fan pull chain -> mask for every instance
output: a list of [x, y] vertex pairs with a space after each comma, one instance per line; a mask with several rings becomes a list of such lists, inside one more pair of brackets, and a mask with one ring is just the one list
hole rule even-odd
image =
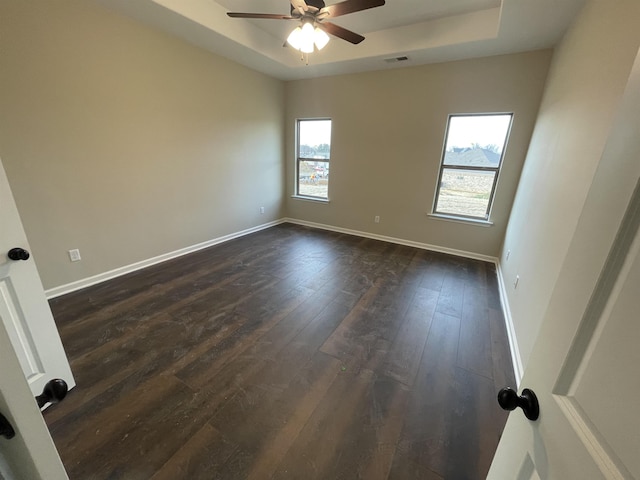
[[305, 62], [305, 65], [309, 66], [309, 57], [308, 53], [305, 53], [301, 51], [300, 50], [301, 56], [300, 60]]

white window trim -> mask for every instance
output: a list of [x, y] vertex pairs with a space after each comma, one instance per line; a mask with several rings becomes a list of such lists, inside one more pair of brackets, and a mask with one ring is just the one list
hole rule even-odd
[[319, 203], [330, 203], [330, 199], [329, 198], [319, 197], [308, 196], [295, 194], [290, 197], [294, 199], [300, 200]]
[[436, 213], [427, 213], [427, 216], [431, 217], [437, 220], [439, 220], [457, 223], [469, 224], [477, 226], [486, 227], [490, 227], [494, 225], [492, 221], [474, 217], [468, 217], [458, 216]]

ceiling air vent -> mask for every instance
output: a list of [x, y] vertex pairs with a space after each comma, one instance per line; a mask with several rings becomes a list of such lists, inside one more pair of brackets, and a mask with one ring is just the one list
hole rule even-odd
[[396, 63], [406, 61], [407, 61], [410, 59], [406, 56], [400, 56], [398, 57], [394, 57], [385, 59], [383, 60], [387, 63]]

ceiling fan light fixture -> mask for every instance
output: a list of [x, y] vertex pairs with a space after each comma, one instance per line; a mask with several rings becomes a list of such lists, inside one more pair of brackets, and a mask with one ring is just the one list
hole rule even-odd
[[330, 38], [328, 34], [324, 31], [318, 27], [316, 27], [314, 31], [314, 42], [318, 50], [322, 50], [327, 44], [328, 43]]
[[291, 32], [287, 39], [287, 43], [295, 49], [300, 51], [302, 44], [302, 31], [301, 27], [298, 26]]
[[312, 53], [314, 49], [314, 29], [312, 24], [308, 22], [305, 22], [302, 27], [301, 32], [301, 44], [299, 50], [305, 53]]
[[329, 40], [328, 34], [318, 27], [314, 27], [313, 23], [306, 21], [301, 27], [299, 26], [294, 29], [289, 35], [287, 39], [287, 43], [294, 48], [304, 53], [312, 53], [314, 50], [314, 45], [319, 50], [325, 47]]

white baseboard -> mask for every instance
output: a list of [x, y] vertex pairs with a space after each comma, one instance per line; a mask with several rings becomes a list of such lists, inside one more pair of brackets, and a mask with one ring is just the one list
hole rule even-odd
[[270, 222], [210, 240], [144, 260], [83, 279], [67, 284], [52, 288], [45, 291], [46, 299], [51, 299], [66, 294], [124, 275], [163, 262], [237, 238], [283, 223], [286, 220], [281, 219]]
[[491, 256], [439, 246], [408, 240], [365, 232], [339, 227], [296, 219], [287, 217], [282, 220], [286, 222], [305, 226], [363, 237], [407, 246], [444, 253], [493, 263], [497, 265], [497, 258]]
[[502, 306], [512, 359], [516, 383], [519, 388], [524, 371], [516, 334], [506, 291], [506, 287], [500, 263], [498, 260], [496, 263], [498, 280], [500, 297]]

